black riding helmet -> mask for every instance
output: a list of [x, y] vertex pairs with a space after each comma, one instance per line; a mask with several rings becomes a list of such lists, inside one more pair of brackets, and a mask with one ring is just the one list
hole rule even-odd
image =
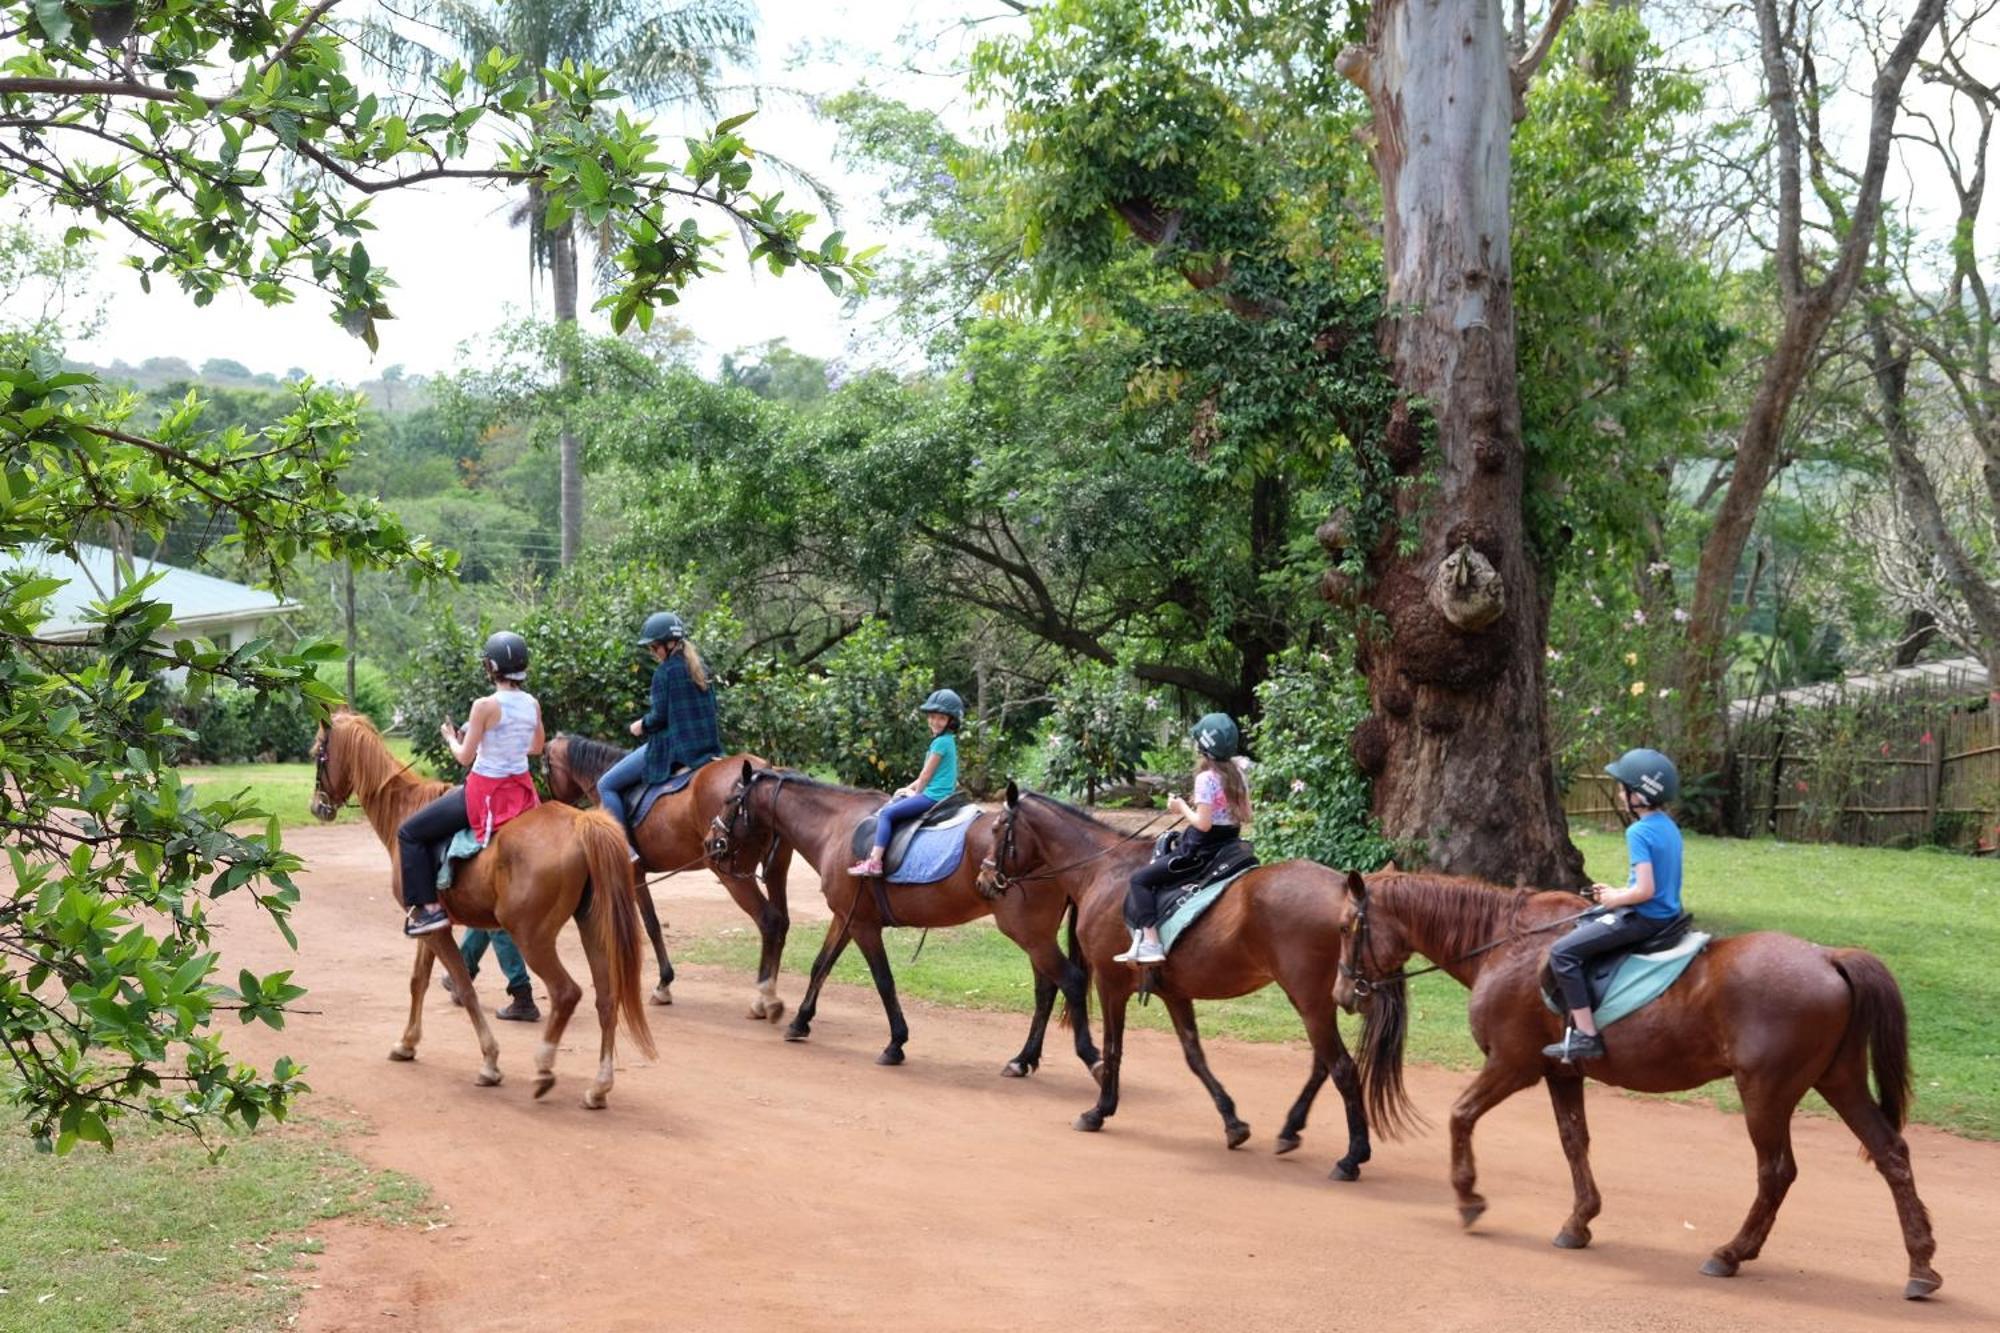
[[667, 610], [650, 614], [643, 624], [638, 646], [646, 647], [658, 642], [672, 642], [686, 639], [688, 631], [684, 621], [676, 614]]
[[488, 637], [481, 656], [496, 677], [514, 680], [525, 679], [529, 661], [528, 645], [522, 636], [511, 631], [499, 631]]

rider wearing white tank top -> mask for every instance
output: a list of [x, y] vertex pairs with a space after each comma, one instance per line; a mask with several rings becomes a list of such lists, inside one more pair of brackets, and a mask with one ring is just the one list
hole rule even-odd
[[492, 696], [499, 709], [499, 718], [488, 724], [482, 736], [471, 771], [483, 777], [497, 779], [527, 772], [529, 768], [529, 752], [540, 725], [539, 702], [530, 694], [516, 688], [496, 690]]

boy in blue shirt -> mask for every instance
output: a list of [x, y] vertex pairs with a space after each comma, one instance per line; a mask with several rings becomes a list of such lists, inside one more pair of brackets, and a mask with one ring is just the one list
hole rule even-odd
[[1678, 796], [1678, 773], [1672, 761], [1654, 749], [1632, 749], [1605, 769], [1620, 785], [1620, 800], [1633, 819], [1626, 832], [1631, 875], [1625, 888], [1593, 884], [1586, 895], [1611, 911], [1589, 916], [1550, 949], [1550, 966], [1569, 1013], [1569, 1025], [1562, 1040], [1543, 1049], [1545, 1057], [1571, 1064], [1605, 1057], [1605, 1046], [1590, 1009], [1585, 964], [1591, 957], [1648, 939], [1681, 914], [1682, 840], [1678, 826], [1662, 807]]

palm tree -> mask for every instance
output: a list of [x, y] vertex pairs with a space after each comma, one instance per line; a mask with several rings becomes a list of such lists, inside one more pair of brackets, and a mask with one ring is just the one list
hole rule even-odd
[[[465, 57], [476, 60], [497, 47], [539, 71], [569, 61], [610, 70], [619, 87], [642, 112], [687, 105], [715, 113], [719, 73], [746, 58], [754, 42], [754, 11], [746, 0], [475, 0], [433, 0], [422, 13]], [[573, 333], [577, 322], [579, 285], [577, 219], [572, 216], [549, 228], [541, 195], [531, 192], [514, 211], [513, 220], [528, 230], [531, 283], [546, 272], [551, 283], [555, 318], [560, 330]], [[567, 427], [560, 434], [560, 549], [562, 565], [570, 565], [580, 548], [583, 502], [580, 440]], [[365, 46], [392, 65], [399, 55], [428, 65], [437, 54], [397, 31], [377, 26]], [[565, 385], [575, 381], [574, 355], [559, 356], [559, 372]]]

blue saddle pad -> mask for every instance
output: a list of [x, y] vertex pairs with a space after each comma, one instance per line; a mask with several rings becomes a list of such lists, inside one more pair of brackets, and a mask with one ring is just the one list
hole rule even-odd
[[[1628, 954], [1618, 965], [1592, 1013], [1599, 1028], [1614, 1023], [1636, 1011], [1660, 996], [1681, 976], [1712, 939], [1711, 934], [1689, 930], [1669, 948], [1655, 952]], [[1561, 1004], [1544, 992], [1544, 1003], [1554, 1012], [1563, 1013]]]
[[1199, 919], [1227, 889], [1251, 870], [1258, 868], [1253, 862], [1232, 874], [1204, 886], [1185, 897], [1158, 926], [1163, 951], [1170, 952], [1177, 938]]
[[888, 883], [921, 884], [936, 882], [953, 874], [962, 863], [967, 833], [981, 813], [977, 806], [968, 804], [943, 824], [919, 829], [914, 835], [900, 865], [886, 877]]
[[675, 773], [667, 780], [647, 788], [636, 803], [628, 807], [632, 812], [629, 823], [634, 830], [642, 824], [653, 806], [662, 797], [674, 794], [685, 788], [706, 764], [692, 768], [685, 768]]
[[455, 834], [438, 859], [437, 889], [442, 892], [451, 888], [456, 862], [468, 861], [482, 850], [484, 845], [472, 829], [461, 829]]

